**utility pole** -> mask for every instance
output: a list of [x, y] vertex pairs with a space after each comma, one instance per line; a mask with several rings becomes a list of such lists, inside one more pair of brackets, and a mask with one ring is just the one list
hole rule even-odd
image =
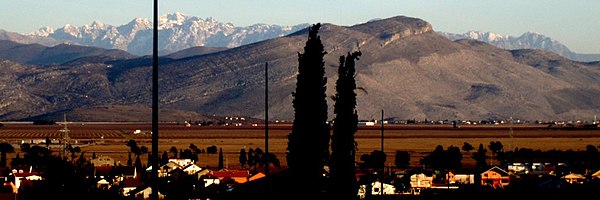
[[153, 11], [153, 48], [152, 87], [152, 152], [152, 173], [151, 190], [150, 199], [154, 200], [158, 200], [158, 170], [159, 166], [158, 164], [159, 160], [158, 155], [158, 96], [158, 25], [159, 21], [158, 16], [158, 0], [154, 0]]
[[63, 133], [62, 136], [62, 153], [61, 158], [64, 156], [66, 156], [67, 147], [70, 143], [70, 138], [69, 134], [70, 130], [68, 129], [67, 124], [66, 113], [64, 113], [64, 119], [63, 126], [64, 126], [62, 130], [59, 131]]
[[[268, 138], [269, 140], [269, 134], [268, 132], [269, 128], [268, 101], [268, 62], [265, 62], [265, 114], [265, 155], [268, 155], [269, 151], [269, 143]], [[270, 186], [269, 173], [269, 160], [265, 158], [265, 178], [266, 182], [265, 191], [265, 197], [269, 197], [269, 192], [271, 188]], [[266, 157], [269, 158], [269, 156]]]
[[[269, 127], [268, 105], [268, 62], [265, 62], [265, 155], [268, 155], [269, 151], [269, 140], [268, 142], [269, 135], [268, 131]], [[265, 175], [268, 176], [269, 174], [269, 162], [266, 158], [265, 161]]]
[[509, 131], [509, 135], [510, 139], [509, 146], [508, 150], [511, 151], [512, 151], [513, 135], [513, 119], [511, 116], [510, 118]]
[[[381, 150], [384, 155], [385, 155], [384, 150], [384, 111], [382, 108], [381, 113], [381, 122], [380, 120], [381, 126]], [[385, 168], [385, 162], [382, 166], [381, 170], [380, 191], [380, 195], [383, 195], [383, 181], [385, 174], [384, 172]]]

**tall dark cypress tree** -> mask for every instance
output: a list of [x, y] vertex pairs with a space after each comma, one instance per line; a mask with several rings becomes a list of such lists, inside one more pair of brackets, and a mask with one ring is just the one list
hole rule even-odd
[[351, 54], [349, 52], [347, 57], [341, 56], [338, 71], [338, 78], [336, 82], [336, 94], [334, 98], [335, 103], [334, 108], [335, 119], [333, 125], [333, 132], [331, 146], [332, 151], [330, 168], [331, 172], [331, 176], [330, 186], [328, 190], [330, 197], [337, 199], [343, 199], [348, 200], [357, 198], [356, 191], [358, 191], [358, 185], [355, 176], [355, 153], [356, 145], [354, 135], [357, 130], [358, 117], [356, 109], [356, 95], [355, 91], [356, 87], [355, 78], [355, 62], [362, 53], [358, 51]]
[[[329, 135], [330, 127], [327, 121], [326, 83], [325, 72], [323, 57], [326, 53], [317, 31], [322, 26], [318, 23], [309, 27], [309, 34], [308, 39], [304, 48], [304, 53], [298, 53], [298, 63], [299, 61], [296, 90], [293, 94], [293, 105], [295, 113], [292, 131], [288, 137], [288, 142], [287, 163], [294, 180], [303, 180], [311, 185], [297, 185], [290, 187], [296, 190], [295, 194], [307, 195], [306, 197], [314, 198], [320, 193], [324, 186], [322, 174], [325, 160], [329, 158]], [[293, 181], [299, 183], [299, 181]]]
[[224, 160], [223, 155], [222, 148], [220, 148], [219, 151], [218, 164], [218, 168], [219, 170], [224, 169], [224, 165], [223, 162], [224, 162], [223, 158]]

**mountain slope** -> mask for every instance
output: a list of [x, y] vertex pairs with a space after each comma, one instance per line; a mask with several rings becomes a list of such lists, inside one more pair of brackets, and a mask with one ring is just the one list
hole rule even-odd
[[[108, 61], [109, 60], [128, 59], [137, 57], [121, 50], [107, 49], [65, 44], [56, 45], [52, 47], [48, 47], [37, 44], [21, 44], [6, 40], [0, 40], [0, 59], [9, 60], [16, 62], [25, 64], [44, 65], [52, 65], [61, 64], [78, 59], [94, 57], [103, 57], [102, 61], [96, 60], [96, 62]], [[88, 60], [89, 63], [92, 60]]]
[[[357, 85], [362, 90], [357, 90], [358, 114], [360, 119], [378, 119], [383, 108], [388, 118], [407, 119], [475, 119], [504, 119], [508, 118], [532, 120], [585, 119], [600, 111], [600, 67], [599, 63], [584, 63], [568, 60], [556, 54], [539, 50], [504, 50], [485, 43], [472, 40], [462, 40], [452, 41], [436, 33], [430, 24], [420, 19], [399, 16], [347, 27], [325, 24], [319, 32], [326, 51], [325, 60], [328, 96], [333, 96], [339, 56], [358, 49], [363, 53], [357, 63]], [[272, 119], [293, 120], [292, 93], [295, 89], [297, 68], [297, 53], [302, 51], [306, 40], [306, 29], [286, 36], [262, 41], [214, 53], [182, 58], [162, 59], [159, 69], [159, 94], [161, 109], [183, 110], [218, 115], [238, 115], [262, 118], [264, 101], [264, 64], [269, 62], [269, 113]], [[0, 85], [14, 85], [22, 88], [18, 90], [9, 87], [3, 88], [0, 119], [17, 119], [81, 107], [116, 104], [122, 105], [141, 104], [149, 107], [151, 98], [151, 63], [147, 56], [128, 60], [63, 67], [42, 68], [6, 62], [0, 63], [1, 67], [10, 67]], [[19, 94], [25, 101], [7, 101]], [[328, 98], [329, 108], [333, 109], [333, 101]], [[330, 119], [334, 118], [331, 110]]]

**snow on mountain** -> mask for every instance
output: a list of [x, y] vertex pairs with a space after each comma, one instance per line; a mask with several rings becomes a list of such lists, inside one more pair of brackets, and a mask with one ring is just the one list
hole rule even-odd
[[[256, 24], [245, 27], [238, 27], [231, 23], [222, 23], [211, 17], [204, 19], [176, 12], [175, 13], [159, 16], [159, 52], [164, 55], [184, 49], [196, 46], [221, 47], [235, 47], [264, 40], [286, 35], [307, 27], [309, 24], [303, 24], [292, 26], [285, 26], [262, 24]], [[151, 54], [152, 36], [152, 29], [153, 25], [150, 20], [143, 18], [135, 18], [131, 22], [119, 26], [115, 26], [96, 21], [89, 25], [87, 24], [80, 27], [68, 24], [55, 30], [51, 28], [45, 27], [26, 35], [33, 37], [47, 37], [58, 41], [110, 49], [118, 49], [125, 50], [133, 54], [142, 55], [146, 55]]]
[[451, 40], [470, 39], [485, 42], [500, 48], [511, 50], [518, 49], [540, 49], [556, 53], [562, 56], [573, 60], [587, 62], [600, 60], [600, 55], [590, 54], [578, 54], [572, 51], [566, 46], [558, 41], [544, 35], [534, 32], [526, 32], [519, 36], [504, 35], [495, 33], [478, 31], [468, 31], [468, 32], [460, 34], [444, 32], [439, 32], [437, 33]]

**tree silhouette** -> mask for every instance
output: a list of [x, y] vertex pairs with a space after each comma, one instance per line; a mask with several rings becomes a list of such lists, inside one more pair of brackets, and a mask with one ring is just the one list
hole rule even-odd
[[242, 148], [240, 151], [239, 160], [241, 167], [244, 168], [246, 164], [248, 159], [247, 158], [247, 154], [245, 150], [245, 149]]
[[127, 164], [127, 166], [132, 166], [133, 162], [132, 164], [133, 160], [132, 162], [131, 151], [128, 155]]
[[[292, 176], [292, 180], [306, 180], [304, 182], [315, 183], [308, 185], [297, 185], [291, 186], [292, 190], [296, 190], [296, 194], [302, 194], [303, 197], [312, 198], [318, 196], [324, 185], [322, 185], [324, 161], [329, 158], [329, 134], [330, 128], [327, 122], [326, 81], [323, 56], [326, 54], [322, 43], [318, 34], [321, 24], [317, 23], [309, 27], [309, 34], [308, 39], [304, 48], [304, 53], [298, 53], [298, 63], [299, 61], [296, 89], [292, 94], [295, 114], [291, 133], [288, 135], [287, 160], [288, 166]], [[300, 184], [298, 181], [292, 182]]]
[[501, 142], [499, 141], [492, 141], [488, 146], [489, 149], [492, 153], [490, 160], [490, 165], [493, 165], [493, 156], [503, 149], [503, 146]]
[[253, 154], [254, 156], [254, 150], [253, 148], [249, 148], [247, 155], [247, 163], [249, 167], [254, 165], [257, 162], [254, 159]]
[[394, 162], [396, 167], [398, 168], [402, 168], [404, 169], [408, 167], [410, 163], [410, 156], [408, 151], [396, 151], [395, 157], [395, 161]]
[[378, 150], [374, 150], [369, 154], [365, 154], [361, 155], [360, 160], [364, 162], [360, 166], [365, 170], [369, 168], [375, 169], [379, 169], [383, 168], [387, 157], [385, 153], [382, 151]]
[[51, 143], [51, 141], [49, 137], [47, 136], [46, 135], [45, 142], [46, 148], [49, 148], [49, 146]]
[[421, 159], [421, 164], [436, 170], [458, 169], [462, 168], [462, 154], [459, 147], [449, 146], [447, 150], [444, 150], [442, 145], [438, 145], [430, 154]]
[[446, 169], [454, 169], [454, 170], [462, 168], [462, 157], [463, 157], [459, 147], [455, 147], [451, 145], [451, 146], [448, 147], [446, 153]]
[[222, 148], [219, 148], [218, 166], [218, 168], [219, 170], [224, 169], [224, 164]]
[[136, 141], [131, 139], [127, 142], [126, 146], [130, 147], [130, 151], [136, 155], [140, 155], [141, 153], [140, 147], [138, 146]]
[[421, 164], [432, 169], [436, 169], [437, 170], [446, 168], [445, 167], [446, 157], [446, 153], [442, 145], [438, 145], [430, 154], [422, 158], [420, 161]]
[[5, 168], [7, 164], [7, 153], [12, 153], [14, 152], [14, 148], [11, 144], [7, 143], [0, 143], [0, 152], [1, 156], [0, 161], [0, 167]]
[[464, 142], [463, 147], [462, 145], [462, 150], [466, 152], [470, 152], [470, 151], [474, 150], [474, 148], [470, 143]]
[[338, 68], [338, 78], [336, 82], [336, 94], [333, 100], [335, 101], [334, 112], [336, 115], [333, 125], [333, 134], [331, 140], [331, 148], [332, 152], [330, 161], [331, 179], [329, 190], [331, 197], [338, 199], [355, 199], [358, 188], [355, 173], [355, 148], [356, 150], [354, 135], [357, 131], [358, 117], [356, 109], [356, 92], [355, 94], [356, 85], [354, 77], [355, 75], [355, 62], [362, 53], [359, 51], [352, 54], [348, 53], [347, 57], [341, 56], [339, 60], [340, 64]]
[[137, 170], [139, 172], [143, 171], [142, 170], [142, 164], [141, 160], [140, 155], [136, 155], [136, 157], [135, 161], [134, 166]]
[[476, 162], [476, 167], [481, 170], [487, 167], [486, 159], [486, 155], [487, 151], [484, 147], [483, 144], [480, 144], [478, 148], [477, 152], [474, 152], [472, 157]]
[[161, 163], [160, 163], [161, 165], [164, 164], [168, 163], [169, 158], [168, 155], [167, 151], [163, 151], [163, 153], [161, 157]]
[[174, 158], [178, 158], [178, 151], [176, 147], [174, 146], [172, 146], [169, 150], [170, 154], [171, 152], [173, 156], [171, 157]]

